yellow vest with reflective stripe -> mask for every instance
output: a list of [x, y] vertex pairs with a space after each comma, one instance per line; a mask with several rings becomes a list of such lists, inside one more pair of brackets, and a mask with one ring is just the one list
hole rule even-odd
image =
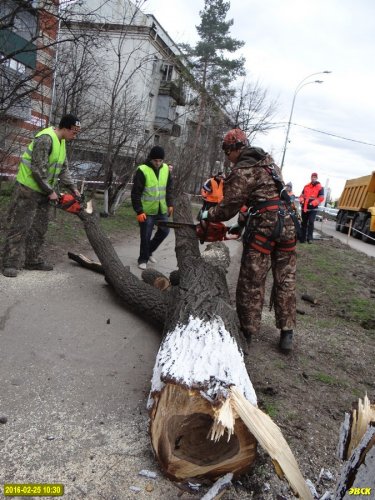
[[161, 166], [159, 170], [159, 176], [157, 177], [153, 169], [147, 165], [143, 164], [138, 167], [143, 173], [145, 177], [145, 187], [143, 191], [141, 199], [143, 211], [148, 215], [157, 215], [159, 212], [159, 205], [160, 207], [160, 213], [165, 214], [167, 213], [166, 195], [166, 189], [169, 173], [168, 165], [164, 163]]
[[[53, 188], [56, 186], [63, 165], [66, 158], [66, 148], [65, 139], [59, 140], [52, 126], [48, 128], [44, 129], [35, 135], [36, 138], [42, 135], [49, 135], [52, 140], [52, 149], [48, 159], [48, 176], [46, 180], [49, 185]], [[31, 157], [34, 145], [34, 139], [29, 145], [27, 149], [22, 156], [21, 159], [16, 179], [20, 183], [35, 191], [44, 192], [34, 178], [31, 168]]]

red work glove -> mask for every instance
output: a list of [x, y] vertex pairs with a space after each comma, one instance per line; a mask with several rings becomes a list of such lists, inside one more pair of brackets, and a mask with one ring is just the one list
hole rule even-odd
[[168, 215], [169, 217], [173, 215], [174, 208], [173, 207], [173, 206], [169, 206], [171, 207], [168, 207]]
[[319, 205], [319, 201], [317, 200], [313, 200], [311, 203], [312, 206], [317, 207]]
[[139, 214], [136, 217], [138, 222], [141, 223], [145, 222], [147, 218], [147, 215], [143, 212]]

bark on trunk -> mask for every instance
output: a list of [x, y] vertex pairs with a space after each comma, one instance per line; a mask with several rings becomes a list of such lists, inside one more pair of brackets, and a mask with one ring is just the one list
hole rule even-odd
[[79, 212], [79, 216], [83, 222], [87, 236], [103, 268], [106, 280], [114, 289], [125, 305], [143, 318], [162, 328], [164, 324], [167, 310], [167, 305], [164, 299], [163, 292], [141, 281], [134, 275], [130, 271], [129, 267], [125, 267], [122, 263], [108, 238], [100, 227], [96, 214], [91, 214], [84, 212]]

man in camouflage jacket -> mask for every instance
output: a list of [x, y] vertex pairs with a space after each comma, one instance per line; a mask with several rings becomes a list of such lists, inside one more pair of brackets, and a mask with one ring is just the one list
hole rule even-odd
[[65, 142], [75, 139], [80, 129], [80, 121], [73, 115], [69, 114], [62, 117], [58, 127], [49, 127], [38, 132], [22, 156], [20, 161], [14, 190], [9, 212], [10, 225], [5, 242], [3, 258], [3, 275], [7, 277], [16, 277], [24, 254], [25, 260], [24, 269], [47, 271], [52, 270], [53, 266], [42, 259], [41, 252], [48, 226], [49, 202], [58, 200], [57, 187], [58, 181], [76, 196], [80, 195], [71, 177], [66, 160]]
[[281, 172], [278, 166], [274, 164], [272, 157], [260, 148], [249, 147], [245, 133], [239, 129], [233, 129], [224, 136], [223, 150], [232, 164], [232, 169], [224, 184], [224, 199], [215, 207], [211, 208], [202, 216], [208, 221], [225, 221], [235, 216], [244, 205], [250, 208], [243, 240], [244, 247], [236, 294], [236, 304], [242, 330], [248, 341], [259, 332], [265, 292], [265, 283], [270, 264], [274, 280], [271, 300], [275, 307], [276, 327], [281, 330], [279, 346], [283, 352], [291, 351], [293, 332], [296, 321], [296, 304], [295, 287], [296, 265], [296, 230], [287, 205], [280, 198], [280, 192], [271, 173], [281, 179]]

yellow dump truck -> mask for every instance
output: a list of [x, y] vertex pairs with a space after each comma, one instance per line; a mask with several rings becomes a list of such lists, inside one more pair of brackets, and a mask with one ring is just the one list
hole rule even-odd
[[347, 180], [338, 204], [339, 211], [337, 215], [336, 224], [336, 230], [347, 234], [351, 224], [352, 234], [355, 238], [371, 243], [375, 243], [375, 171], [370, 175], [348, 180]]

